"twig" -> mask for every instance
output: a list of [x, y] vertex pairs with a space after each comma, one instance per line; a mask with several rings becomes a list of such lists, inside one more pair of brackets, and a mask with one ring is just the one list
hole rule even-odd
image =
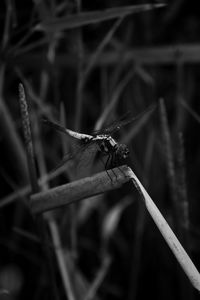
[[126, 174], [127, 166], [121, 166], [121, 167], [99, 173], [91, 177], [87, 177], [46, 191], [31, 196], [31, 208], [34, 213], [41, 213], [51, 209], [54, 209], [61, 206], [79, 201], [92, 196], [111, 190], [118, 188], [130, 179]]
[[165, 240], [175, 256], [180, 265], [183, 269], [185, 273], [188, 277], [194, 287], [199, 291], [200, 291], [200, 275], [198, 271], [188, 255], [171, 229], [159, 210], [139, 180], [130, 168], [130, 176], [132, 176], [132, 179], [135, 186], [141, 195], [147, 209], [149, 213], [153, 219], [156, 225], [163, 236]]
[[40, 193], [32, 196], [31, 201], [31, 206], [34, 213], [38, 213], [50, 209], [58, 207], [62, 205], [71, 203], [102, 192], [114, 189], [120, 187], [124, 183], [131, 180], [141, 196], [148, 211], [165, 240], [194, 287], [200, 292], [200, 275], [198, 271], [168, 224], [139, 180], [130, 168], [126, 166], [120, 166], [122, 167], [110, 170], [110, 180], [106, 172], [102, 172], [92, 177], [85, 178], [54, 189], [44, 193]]

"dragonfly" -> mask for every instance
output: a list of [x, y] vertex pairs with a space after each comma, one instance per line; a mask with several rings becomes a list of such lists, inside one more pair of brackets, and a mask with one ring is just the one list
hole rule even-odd
[[[119, 143], [110, 135], [108, 134], [98, 134], [96, 133], [89, 135], [90, 134], [80, 133], [64, 127], [59, 124], [48, 119], [44, 119], [43, 122], [50, 127], [60, 132], [64, 133], [73, 138], [75, 138], [80, 145], [77, 149], [78, 153], [82, 152], [87, 151], [91, 151], [91, 149], [89, 150], [89, 146], [95, 145], [94, 146], [98, 153], [99, 151], [104, 157], [106, 154], [107, 158], [105, 165], [105, 167], [106, 171], [109, 164], [112, 168], [113, 167], [119, 164], [119, 163], [127, 158], [129, 154], [129, 150], [127, 145]], [[69, 154], [65, 156], [64, 157], [62, 163], [67, 163], [68, 160], [73, 159], [74, 155], [73, 154]]]
[[[127, 114], [119, 120], [115, 121], [108, 126], [97, 131], [92, 132], [91, 134], [87, 134], [74, 131], [63, 126], [53, 121], [43, 117], [43, 122], [47, 125], [53, 129], [57, 131], [65, 134], [69, 137], [71, 137], [77, 141], [80, 145], [76, 152], [79, 153], [86, 151], [93, 145], [96, 150], [102, 155], [107, 157], [105, 164], [105, 170], [107, 171], [108, 166], [112, 167], [117, 167], [127, 159], [129, 155], [129, 149], [126, 144], [118, 143], [112, 136], [115, 132], [119, 130], [124, 126], [134, 121], [139, 118], [143, 115], [147, 113], [151, 113], [156, 107], [152, 106], [140, 114], [135, 117], [127, 117]], [[62, 161], [59, 165], [60, 166], [68, 161], [74, 157], [73, 153], [65, 156]]]

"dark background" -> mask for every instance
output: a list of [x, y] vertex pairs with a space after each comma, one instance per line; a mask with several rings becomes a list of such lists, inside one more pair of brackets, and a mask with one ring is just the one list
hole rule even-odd
[[[43, 125], [41, 120], [44, 116], [56, 120], [77, 131], [88, 133], [93, 131], [98, 120], [107, 113], [104, 124], [109, 124], [129, 112], [132, 117], [147, 111], [135, 121], [123, 128], [113, 137], [129, 145], [130, 157], [126, 163], [133, 169], [200, 271], [199, 198], [199, 124], [200, 34], [199, 7], [197, 1], [166, 1], [166, 6], [125, 16], [116, 30], [108, 39], [88, 73], [84, 73], [93, 56], [110, 30], [114, 28], [117, 18], [68, 29], [56, 30], [55, 23], [50, 32], [48, 25], [56, 17], [63, 17], [62, 26], [67, 26], [64, 19], [82, 12], [102, 10], [102, 17], [106, 15], [105, 9], [143, 4], [143, 1], [58, 1], [23, 1], [9, 0], [1, 1], [0, 16], [1, 31], [0, 58], [0, 194], [0, 298], [5, 299], [90, 299], [143, 299], [147, 297], [157, 299], [198, 299], [198, 293], [191, 285], [148, 213], [138, 193], [128, 184], [118, 190], [45, 214], [44, 223], [49, 238], [41, 243], [38, 234], [42, 229], [28, 207], [30, 191], [19, 196], [19, 191], [29, 183], [29, 179], [18, 97], [18, 86], [21, 81], [25, 88], [29, 109], [35, 153], [35, 161], [38, 177], [48, 172], [58, 164], [64, 153], [70, 151], [73, 142]], [[104, 169], [102, 164], [91, 163], [87, 165], [88, 157], [83, 155], [84, 167], [74, 159], [74, 166], [41, 188], [46, 189], [93, 174]], [[61, 275], [57, 249], [61, 249], [62, 262], [69, 277], [69, 286], [64, 287]], [[148, 116], [148, 107], [155, 105], [154, 112]], [[54, 237], [59, 237], [60, 246], [56, 249]], [[41, 30], [36, 26], [46, 23], [46, 30]], [[43, 245], [51, 255], [47, 260]], [[56, 226], [56, 234], [51, 227]]]

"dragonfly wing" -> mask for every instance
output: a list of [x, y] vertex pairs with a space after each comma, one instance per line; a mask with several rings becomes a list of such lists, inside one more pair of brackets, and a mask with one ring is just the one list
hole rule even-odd
[[146, 109], [146, 110], [134, 117], [132, 117], [126, 120], [122, 120], [118, 126], [117, 125], [117, 130], [121, 129], [121, 127], [122, 127], [133, 122], [138, 120], [144, 117], [146, 117], [152, 114], [156, 107], [156, 105], [152, 104], [154, 105], [152, 105]]
[[89, 142], [85, 144], [81, 143], [82, 144], [78, 143], [73, 143], [72, 148], [72, 152], [65, 154], [61, 161], [59, 163], [52, 171], [53, 174], [54, 172], [63, 173], [69, 165], [70, 168], [71, 167], [70, 163], [72, 163], [74, 168], [75, 165], [76, 167], [80, 172], [80, 169], [85, 170], [88, 166], [92, 164], [94, 157], [98, 150], [98, 147], [95, 141], [89, 141]]
[[150, 114], [155, 110], [156, 106], [157, 105], [151, 105], [151, 106], [146, 109], [146, 110], [134, 117], [130, 117], [130, 112], [127, 113], [123, 115], [120, 119], [116, 120], [109, 125], [109, 126], [102, 129], [94, 132], [95, 135], [102, 134], [112, 135], [114, 133], [119, 130], [124, 126], [138, 120], [139, 119], [146, 115]]
[[47, 125], [55, 130], [59, 131], [60, 132], [64, 133], [68, 136], [79, 140], [86, 139], [91, 139], [92, 137], [91, 135], [79, 133], [74, 131], [70, 129], [68, 129], [63, 126], [62, 126], [59, 124], [49, 120], [50, 119], [43, 119], [43, 123]]
[[50, 120], [46, 118], [43, 118], [42, 120], [44, 124], [52, 128], [53, 128], [53, 129], [66, 134], [66, 135], [70, 136], [65, 127], [60, 125], [57, 123]]
[[96, 130], [92, 132], [93, 135], [106, 134], [110, 135], [119, 123], [120, 125], [120, 122], [124, 121], [130, 118], [130, 112], [125, 113], [123, 116], [122, 115], [119, 119], [115, 120], [109, 124], [110, 125], [104, 127], [99, 130]]

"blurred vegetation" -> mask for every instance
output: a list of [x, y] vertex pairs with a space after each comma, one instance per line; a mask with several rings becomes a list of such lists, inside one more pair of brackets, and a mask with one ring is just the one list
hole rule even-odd
[[[147, 6], [141, 1], [122, 1], [40, 0], [28, 1], [4, 0], [0, 5], [1, 38], [0, 51], [0, 135], [1, 155], [0, 176], [1, 180], [0, 221], [0, 299], [7, 299], [85, 299], [143, 299], [147, 297], [157, 299], [197, 299], [197, 294], [183, 273], [155, 225], [147, 213], [136, 191], [125, 185], [122, 189], [44, 214], [43, 220], [46, 233], [42, 246], [38, 233], [41, 227], [29, 209], [30, 182], [23, 137], [18, 96], [18, 85], [22, 81], [27, 95], [38, 178], [44, 176], [57, 166], [63, 155], [72, 148], [71, 141], [44, 126], [40, 120], [44, 116], [54, 119], [71, 129], [87, 133], [105, 126], [128, 112], [133, 116], [139, 115], [152, 105], [157, 105], [152, 115], [144, 114], [134, 122], [121, 129], [114, 138], [129, 145], [130, 153], [128, 164], [138, 176], [200, 271], [199, 230], [200, 226], [199, 183], [200, 146], [198, 137], [200, 117], [199, 95], [200, 59], [199, 27], [199, 9], [195, 1], [166, 1], [166, 6], [159, 7], [158, 2], [149, 2], [152, 6]], [[65, 173], [42, 185], [42, 190], [104, 170], [103, 165], [77, 166], [75, 161], [73, 166], [67, 168]], [[47, 260], [44, 246], [51, 250]]]

